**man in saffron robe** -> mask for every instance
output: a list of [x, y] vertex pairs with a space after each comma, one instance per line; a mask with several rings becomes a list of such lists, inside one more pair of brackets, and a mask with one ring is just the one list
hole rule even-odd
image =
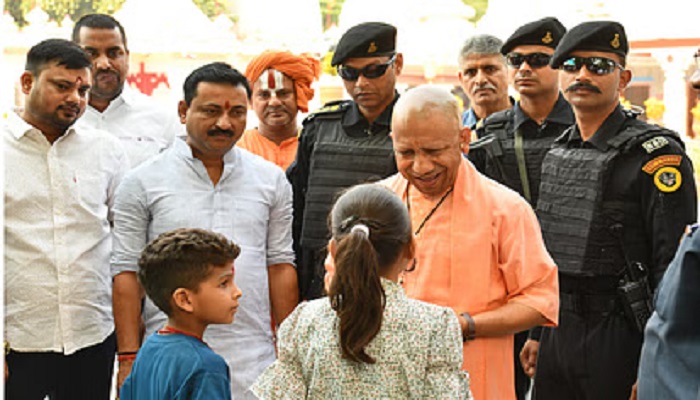
[[311, 87], [312, 82], [319, 77], [320, 64], [317, 59], [304, 55], [298, 56], [286, 51], [266, 51], [251, 60], [247, 67], [245, 74], [252, 89], [252, 94], [249, 100], [250, 106], [255, 112], [259, 121], [257, 128], [247, 130], [236, 145], [262, 157], [286, 170], [295, 158], [298, 144], [298, 134], [297, 115], [299, 111], [308, 112], [308, 102], [314, 97], [314, 91]]
[[470, 162], [462, 157], [462, 150], [468, 150], [469, 130], [462, 127], [458, 104], [449, 92], [435, 87], [425, 86], [411, 89], [397, 101], [392, 120], [394, 150], [399, 173], [382, 182], [403, 198], [408, 207], [417, 241], [415, 268], [404, 273], [403, 286], [409, 297], [453, 308], [459, 317], [463, 332], [464, 368], [470, 373], [472, 391], [476, 399], [514, 399], [513, 334], [537, 325], [554, 326], [558, 323], [558, 283], [556, 266], [545, 248], [536, 217], [527, 202], [515, 192], [481, 175]]

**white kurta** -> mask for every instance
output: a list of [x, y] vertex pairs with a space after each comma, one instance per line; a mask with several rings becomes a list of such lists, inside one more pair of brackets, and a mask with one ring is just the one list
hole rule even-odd
[[[219, 182], [214, 186], [202, 162], [192, 156], [191, 148], [182, 139], [176, 139], [172, 147], [161, 154], [129, 172], [117, 193], [115, 203], [115, 245], [112, 263], [112, 274], [137, 270], [137, 258], [146, 243], [162, 233], [176, 228], [193, 227], [206, 229], [222, 233], [239, 245], [242, 251], [235, 261], [235, 282], [243, 293], [239, 309], [232, 325], [211, 325], [205, 333], [204, 340], [219, 354], [225, 358], [231, 369], [233, 395], [235, 399], [255, 399], [248, 389], [257, 377], [276, 358], [272, 332], [267, 267], [274, 264], [293, 263], [291, 228], [292, 216], [291, 189], [282, 170], [275, 165], [244, 150], [234, 147], [224, 156], [224, 170]], [[163, 326], [167, 317], [148, 300], [144, 308], [147, 336]]]

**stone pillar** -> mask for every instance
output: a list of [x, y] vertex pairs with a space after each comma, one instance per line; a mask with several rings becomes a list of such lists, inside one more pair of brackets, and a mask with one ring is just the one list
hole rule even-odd
[[663, 85], [663, 99], [665, 107], [665, 112], [663, 118], [663, 122], [666, 127], [679, 133], [682, 137], [686, 138], [687, 116], [686, 108], [687, 104], [686, 79], [686, 72], [691, 62], [690, 56], [693, 54], [687, 48], [678, 48], [656, 49], [651, 52], [653, 57], [658, 61], [663, 70], [665, 78]]

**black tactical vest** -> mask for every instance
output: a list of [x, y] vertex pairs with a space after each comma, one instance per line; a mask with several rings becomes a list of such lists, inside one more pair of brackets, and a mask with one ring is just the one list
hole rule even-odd
[[[506, 152], [504, 140], [512, 129], [513, 112], [511, 108], [500, 112], [494, 113], [485, 119], [483, 127], [483, 133], [480, 138], [470, 144], [469, 153], [470, 156], [478, 153], [482, 153], [483, 165], [477, 165], [481, 173], [517, 191], [522, 192], [522, 188], [516, 189], [520, 184], [518, 176], [517, 163], [514, 158], [508, 162], [508, 168], [506, 168]], [[514, 157], [514, 153], [511, 148], [507, 155]], [[512, 167], [515, 167], [515, 175], [507, 173], [512, 171]]]
[[319, 248], [326, 246], [329, 236], [327, 225], [328, 215], [339, 192], [346, 188], [360, 183], [384, 178], [396, 172], [396, 166], [389, 129], [361, 138], [350, 137], [343, 132], [341, 123], [343, 112], [318, 114], [314, 116], [314, 122], [318, 125], [316, 140], [312, 154], [306, 195], [301, 238], [302, 247]]
[[[560, 272], [576, 276], [617, 276], [623, 271], [626, 257], [629, 261], [639, 261], [648, 264], [650, 257], [645, 235], [625, 235], [625, 232], [644, 232], [640, 204], [620, 201], [603, 201], [603, 194], [611, 173], [610, 167], [614, 159], [653, 136], [671, 136], [674, 140], [681, 141], [673, 132], [629, 118], [624, 129], [608, 142], [610, 149], [604, 152], [596, 148], [566, 148], [564, 144], [555, 143], [545, 157], [542, 167], [542, 179], [537, 207], [537, 215], [541, 225], [544, 241]], [[625, 215], [638, 215], [638, 218], [625, 218]], [[568, 137], [569, 129], [562, 137]]]
[[[523, 183], [521, 179], [515, 150], [513, 121], [514, 117], [514, 109], [508, 109], [503, 111], [492, 114], [485, 120], [483, 137], [470, 146], [470, 150], [483, 148], [486, 154], [482, 173], [516, 191], [524, 197]], [[564, 128], [555, 129], [545, 127], [539, 131], [523, 131], [523, 152], [529, 187], [531, 204], [535, 207], [539, 194], [539, 186], [541, 178], [541, 170], [543, 159], [551, 147], [553, 142], [561, 133]]]

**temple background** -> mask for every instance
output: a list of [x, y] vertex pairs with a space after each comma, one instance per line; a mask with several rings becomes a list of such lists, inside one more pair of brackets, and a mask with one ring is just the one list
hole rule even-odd
[[[700, 133], [700, 107], [695, 94], [689, 89], [687, 78], [692, 71], [692, 56], [700, 45], [700, 30], [684, 0], [610, 0], [606, 2], [589, 0], [531, 0], [526, 2], [511, 0], [258, 0], [195, 1], [208, 4], [207, 15], [190, 0], [103, 0], [115, 9], [114, 16], [125, 26], [131, 53], [129, 83], [174, 109], [181, 95], [181, 84], [192, 69], [209, 61], [225, 61], [242, 70], [251, 58], [265, 49], [285, 49], [325, 56], [347, 28], [362, 21], [379, 20], [398, 26], [398, 47], [405, 57], [405, 69], [399, 80], [399, 91], [423, 83], [443, 85], [460, 94], [457, 78], [457, 54], [464, 39], [473, 33], [490, 33], [505, 39], [517, 26], [544, 16], [554, 15], [568, 27], [587, 20], [612, 19], [625, 24], [631, 46], [628, 64], [633, 73], [633, 81], [623, 94], [625, 102], [646, 109], [645, 118], [680, 132], [688, 140]], [[73, 22], [68, 15], [58, 21], [38, 7], [49, 2], [36, 1], [25, 15], [26, 25], [20, 29], [7, 11], [0, 16], [0, 108], [1, 112], [23, 105], [18, 79], [23, 70], [24, 57], [28, 48], [46, 37], [69, 37]], [[329, 67], [317, 83], [317, 95], [310, 105], [311, 110], [328, 101], [346, 97], [340, 80]], [[476, 9], [464, 3], [477, 4]]]

